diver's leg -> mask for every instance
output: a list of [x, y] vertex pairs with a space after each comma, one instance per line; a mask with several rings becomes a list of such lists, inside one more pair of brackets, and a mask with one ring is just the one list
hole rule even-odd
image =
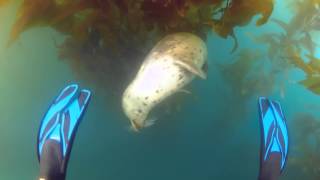
[[280, 171], [281, 167], [280, 166], [281, 158], [281, 154], [279, 153], [272, 153], [270, 157], [267, 161], [265, 161], [261, 167], [258, 179], [261, 180], [277, 180], [280, 175]]
[[61, 153], [60, 146], [59, 142], [58, 142], [54, 140], [47, 140], [47, 141], [44, 146], [41, 157], [40, 158], [40, 176], [39, 174], [40, 179], [47, 180], [64, 180], [65, 178], [65, 172], [63, 172], [62, 165], [63, 158]]

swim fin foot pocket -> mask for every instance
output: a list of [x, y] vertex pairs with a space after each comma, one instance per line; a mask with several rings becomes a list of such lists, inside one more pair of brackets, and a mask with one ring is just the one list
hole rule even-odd
[[76, 133], [78, 127], [80, 123], [90, 99], [91, 95], [90, 91], [84, 89], [80, 90], [77, 84], [73, 84], [64, 88], [58, 96], [53, 102], [46, 113], [41, 122], [38, 134], [37, 141], [37, 151], [38, 159], [40, 163], [40, 177], [49, 180], [60, 180], [65, 178], [65, 174], [73, 143]]

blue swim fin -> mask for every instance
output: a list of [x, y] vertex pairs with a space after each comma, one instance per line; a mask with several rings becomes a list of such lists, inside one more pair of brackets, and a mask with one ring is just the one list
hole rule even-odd
[[[67, 166], [74, 138], [76, 134], [77, 128], [88, 104], [91, 96], [91, 92], [87, 90], [79, 90], [79, 86], [74, 84], [68, 86], [62, 90], [58, 97], [54, 101], [49, 108], [41, 122], [38, 134], [37, 141], [37, 153], [39, 162], [41, 163], [41, 159], [49, 159], [48, 157], [43, 158], [42, 155], [51, 156], [54, 154], [60, 157], [50, 159], [57, 159], [62, 162], [57, 163], [61, 172], [64, 172]], [[52, 153], [51, 149], [55, 149], [55, 153]], [[50, 150], [50, 153], [46, 152]]]
[[278, 175], [282, 172], [286, 164], [289, 146], [289, 141], [286, 120], [279, 102], [270, 100], [264, 97], [259, 97], [259, 116], [261, 131], [261, 140], [260, 163], [260, 171], [268, 172], [269, 173], [274, 173], [271, 171], [277, 171]]

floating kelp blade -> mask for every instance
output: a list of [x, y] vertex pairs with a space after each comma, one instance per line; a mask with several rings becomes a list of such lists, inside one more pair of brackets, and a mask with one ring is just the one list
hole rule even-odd
[[[86, 24], [89, 27], [83, 27], [82, 29], [92, 28], [97, 29], [103, 24], [111, 31], [116, 29], [127, 28], [131, 33], [138, 34], [133, 31], [146, 31], [145, 27], [150, 30], [155, 27], [163, 34], [170, 32], [184, 31], [195, 32], [200, 34], [205, 34], [208, 30], [206, 22], [214, 20], [217, 24], [211, 25], [215, 32], [224, 37], [231, 35], [235, 27], [247, 25], [255, 15], [262, 14], [256, 25], [260, 25], [266, 23], [273, 10], [273, 0], [252, 0], [240, 1], [218, 0], [211, 1], [207, 0], [198, 1], [192, 0], [178, 0], [176, 1], [166, 0], [118, 1], [114, 0], [106, 1], [96, 1], [84, 0], [76, 1], [64, 0], [60, 1], [50, 0], [23, 0], [18, 11], [18, 16], [11, 33], [11, 39], [12, 43], [24, 30], [39, 24], [52, 27], [63, 33], [69, 33], [74, 36], [72, 30], [76, 30], [76, 25], [91, 18], [91, 23]], [[92, 11], [95, 13], [84, 15], [80, 21], [77, 14], [88, 10]], [[114, 31], [114, 37], [121, 37], [121, 31]], [[222, 15], [218, 18], [211, 18], [218, 13]], [[7, 0], [0, 0], [0, 3]], [[94, 14], [94, 18], [92, 18], [92, 14]], [[120, 23], [114, 23], [115, 21]]]
[[316, 76], [318, 77], [309, 77], [306, 79], [299, 82], [301, 84], [308, 89], [314, 93], [318, 95], [320, 95], [320, 76]]

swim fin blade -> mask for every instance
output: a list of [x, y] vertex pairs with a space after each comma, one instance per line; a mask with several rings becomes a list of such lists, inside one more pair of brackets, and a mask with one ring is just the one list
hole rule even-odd
[[[270, 100], [264, 97], [259, 97], [259, 118], [261, 130], [261, 140], [260, 163], [260, 170], [264, 168], [268, 168], [268, 171], [272, 171], [274, 170], [280, 173], [282, 172], [286, 164], [289, 146], [289, 141], [286, 120], [279, 102]], [[270, 167], [265, 167], [269, 165]]]
[[61, 167], [62, 171], [66, 168], [69, 158], [76, 132], [82, 118], [87, 107], [92, 93], [88, 90], [80, 90], [77, 84], [73, 84], [64, 88], [59, 95], [53, 102], [49, 108], [41, 122], [38, 134], [37, 141], [37, 150], [38, 160], [40, 161], [44, 149], [46, 149], [53, 144], [58, 144], [59, 157], [62, 161]]

